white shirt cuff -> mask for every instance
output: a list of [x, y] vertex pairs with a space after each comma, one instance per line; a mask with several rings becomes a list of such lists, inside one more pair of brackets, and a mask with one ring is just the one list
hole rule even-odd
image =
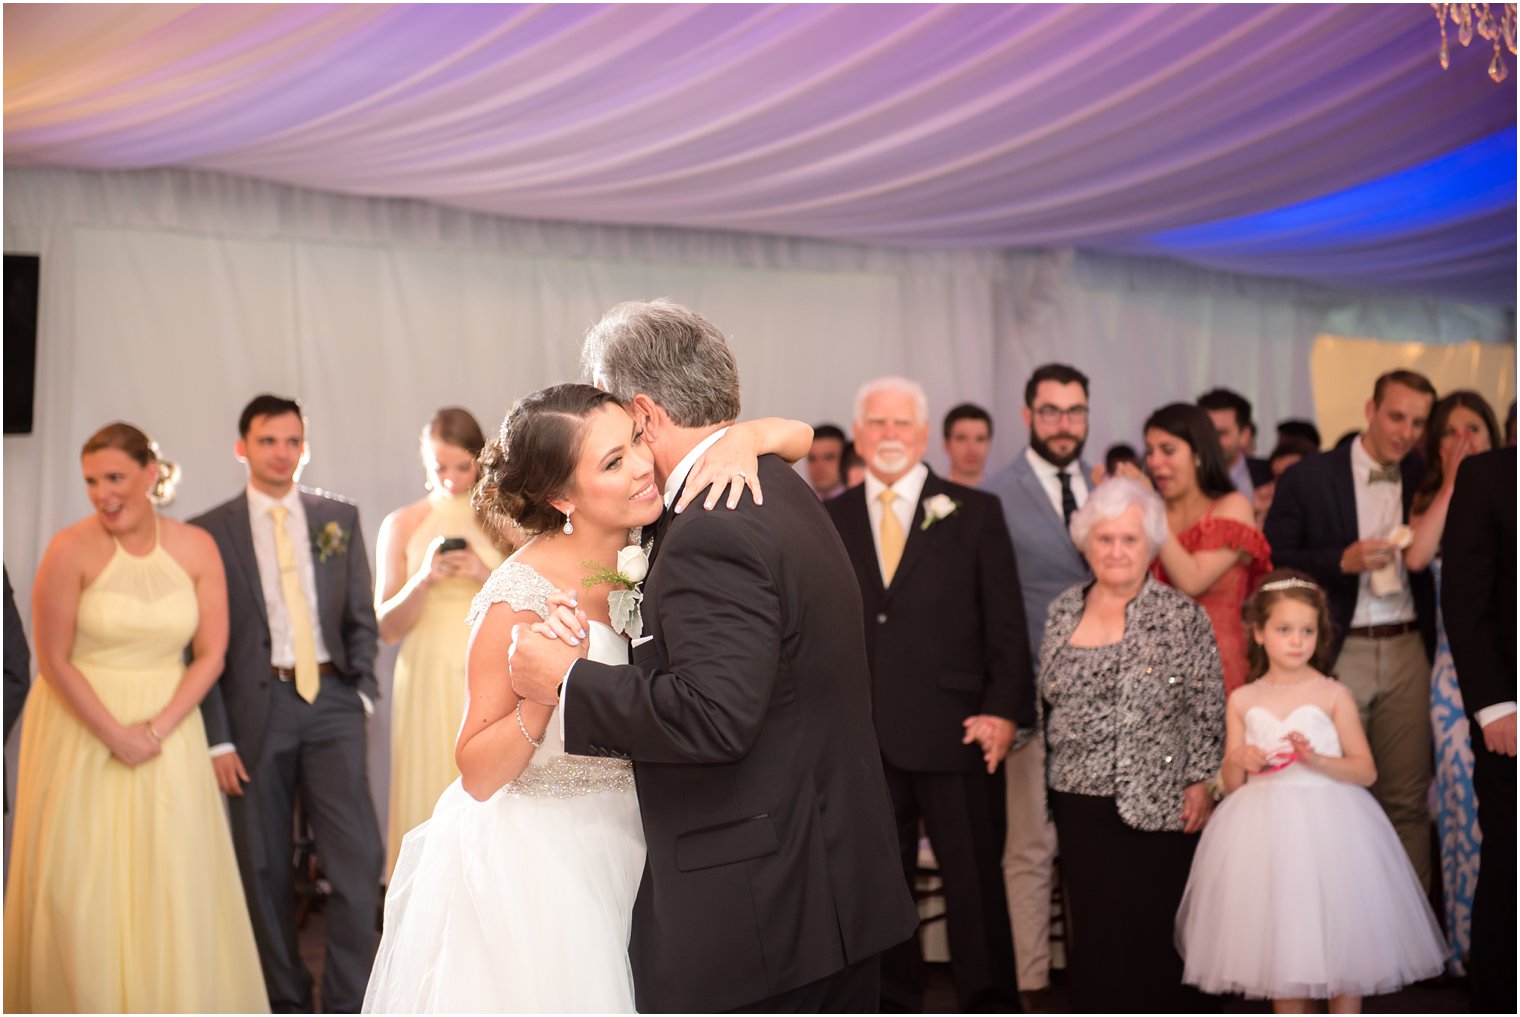
[[570, 664], [563, 676], [559, 696], [560, 701], [557, 708], [559, 721], [561, 746], [565, 744], [565, 704], [568, 691], [568, 682], [575, 665], [579, 659]]
[[1515, 713], [1520, 708], [1515, 701], [1507, 701], [1493, 704], [1475, 712], [1475, 718], [1480, 728], [1484, 728], [1493, 722]]
[[374, 713], [374, 705], [372, 700], [363, 692], [356, 689], [356, 692], [363, 708], [367, 719], [373, 718]]
[[209, 747], [208, 753], [211, 758], [216, 758], [236, 751], [235, 744], [230, 742], [224, 742]]

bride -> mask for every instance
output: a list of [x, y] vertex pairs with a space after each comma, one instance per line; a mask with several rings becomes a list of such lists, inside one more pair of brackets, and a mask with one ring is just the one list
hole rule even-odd
[[[407, 834], [387, 893], [384, 932], [363, 1006], [364, 1012], [632, 1012], [634, 996], [627, 951], [632, 908], [644, 866], [644, 844], [630, 762], [566, 755], [554, 708], [519, 699], [511, 690], [506, 663], [513, 625], [549, 620], [564, 639], [588, 641], [588, 656], [605, 663], [627, 663], [627, 637], [613, 628], [607, 600], [613, 584], [587, 586], [585, 580], [617, 572], [620, 552], [664, 509], [651, 460], [629, 415], [610, 394], [590, 386], [566, 383], [521, 399], [481, 455], [482, 479], [476, 498], [490, 513], [537, 535], [492, 574], [471, 607], [466, 711], [455, 749], [461, 777], [441, 794], [431, 818]], [[747, 483], [759, 501], [754, 479], [757, 455], [776, 451], [792, 462], [808, 452], [812, 431], [801, 423], [770, 419], [737, 425], [695, 466], [684, 502], [711, 487], [704, 506], [711, 509], [726, 484], [731, 508]], [[562, 606], [574, 597], [577, 613]]]

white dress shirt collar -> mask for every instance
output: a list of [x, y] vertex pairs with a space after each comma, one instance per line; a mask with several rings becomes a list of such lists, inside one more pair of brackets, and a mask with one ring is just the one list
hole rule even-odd
[[[1372, 470], [1383, 470], [1383, 466], [1373, 458], [1364, 445], [1365, 431], [1351, 442], [1351, 461], [1353, 473], [1353, 479], [1364, 485], [1368, 482], [1368, 476]], [[1401, 487], [1401, 481], [1397, 486]]]
[[[912, 523], [929, 472], [927, 467], [921, 461], [890, 486], [897, 497], [891, 507], [905, 537], [910, 536]], [[864, 491], [871, 533], [876, 552], [878, 567], [886, 585], [886, 575], [881, 553], [881, 527], [886, 509], [880, 499], [881, 494], [888, 486], [867, 469], [864, 482]]]
[[668, 511], [698, 458], [727, 432], [728, 426], [715, 431], [702, 440], [685, 455], [668, 478], [664, 488], [663, 497], [665, 507]]
[[[908, 517], [911, 520], [928, 474], [928, 468], [920, 461], [890, 486], [898, 498], [897, 504], [910, 506]], [[868, 469], [864, 480], [865, 494], [868, 504], [879, 504], [881, 492], [889, 486]]]
[[1065, 471], [1071, 478], [1073, 495], [1079, 508], [1084, 505], [1088, 495], [1088, 488], [1079, 460], [1074, 460], [1065, 467], [1058, 467], [1041, 456], [1033, 447], [1026, 447], [1026, 458], [1036, 478], [1045, 490], [1057, 515], [1064, 519], [1061, 488], [1059, 477]]
[[1234, 464], [1228, 468], [1227, 473], [1237, 491], [1249, 498], [1253, 497], [1255, 488], [1251, 477], [1248, 457], [1242, 452], [1237, 458]]
[[293, 514], [299, 513], [304, 515], [304, 506], [301, 500], [299, 487], [293, 484], [290, 490], [283, 496], [277, 499], [257, 489], [250, 483], [247, 487], [247, 495], [251, 512], [256, 515], [266, 514], [276, 505], [283, 505]]

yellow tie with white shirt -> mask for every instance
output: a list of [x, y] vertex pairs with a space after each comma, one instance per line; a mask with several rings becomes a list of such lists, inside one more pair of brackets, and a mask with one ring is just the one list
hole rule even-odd
[[885, 488], [878, 496], [883, 508], [881, 523], [879, 531], [879, 540], [883, 571], [884, 585], [890, 585], [901, 560], [906, 540], [903, 528], [893, 508], [894, 501], [899, 497], [891, 488]]
[[295, 662], [295, 684], [297, 693], [308, 703], [314, 702], [319, 690], [320, 679], [311, 614], [301, 582], [293, 545], [285, 525], [290, 510], [285, 506], [277, 504], [269, 510], [274, 524], [274, 538], [282, 592], [290, 624]]

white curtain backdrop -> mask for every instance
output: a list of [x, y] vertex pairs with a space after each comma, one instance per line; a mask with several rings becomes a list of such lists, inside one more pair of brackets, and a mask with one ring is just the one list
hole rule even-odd
[[[921, 252], [749, 235], [508, 220], [409, 201], [343, 197], [200, 171], [105, 172], [26, 170], [5, 173], [4, 250], [42, 255], [35, 433], [5, 438], [4, 553], [24, 600], [36, 561], [52, 531], [89, 511], [77, 470], [77, 448], [96, 427], [115, 418], [137, 423], [186, 469], [174, 515], [192, 515], [230, 496], [243, 481], [232, 454], [237, 412], [249, 397], [264, 390], [301, 397], [311, 418], [312, 462], [303, 479], [357, 500], [370, 534], [386, 512], [421, 494], [416, 434], [439, 405], [471, 408], [489, 432], [514, 399], [540, 386], [578, 377], [579, 336], [616, 301], [666, 295], [701, 310], [730, 335], [740, 359], [746, 416], [777, 414], [848, 425], [854, 390], [868, 377], [897, 372], [923, 381], [936, 417], [961, 399], [987, 405], [999, 422], [993, 466], [1007, 462], [1025, 442], [1017, 412], [1028, 371], [1049, 359], [1070, 362], [1092, 375], [1094, 414], [1091, 450], [1132, 439], [1149, 410], [1222, 383], [1255, 401], [1259, 423], [1314, 414], [1308, 367], [1313, 338], [1322, 333], [1422, 342], [1514, 341], [1513, 317], [1505, 309], [1347, 293], [1199, 270], [1173, 263], [1058, 251], [1005, 253]], [[944, 465], [936, 440], [929, 460]]]
[[[956, 401], [988, 406], [998, 421], [992, 466], [1007, 463], [1026, 441], [1017, 414], [1029, 370], [1052, 359], [1075, 364], [1092, 377], [1092, 457], [1114, 440], [1134, 440], [1147, 412], [1220, 383], [1254, 400], [1260, 424], [1314, 413], [1308, 358], [1317, 333], [1425, 342], [1515, 341], [1512, 312], [1438, 301], [1362, 295], [1205, 271], [1172, 263], [1071, 252], [923, 252], [751, 235], [504, 219], [411, 201], [339, 196], [206, 172], [22, 170], [4, 174], [4, 250], [42, 255], [35, 432], [4, 441], [4, 555], [27, 618], [31, 579], [50, 534], [89, 511], [78, 474], [77, 449], [99, 425], [121, 418], [143, 427], [186, 472], [171, 515], [192, 516], [240, 490], [244, 472], [231, 456], [239, 410], [261, 390], [300, 397], [308, 410], [312, 459], [303, 481], [352, 497], [360, 506], [369, 552], [381, 517], [422, 494], [417, 435], [437, 407], [456, 404], [471, 409], [490, 433], [514, 399], [545, 384], [577, 378], [579, 337], [606, 307], [621, 300], [667, 296], [700, 310], [730, 335], [741, 365], [745, 413], [849, 424], [854, 390], [865, 379], [888, 372], [917, 378], [927, 387], [935, 420]], [[935, 439], [929, 461], [945, 463]]]

